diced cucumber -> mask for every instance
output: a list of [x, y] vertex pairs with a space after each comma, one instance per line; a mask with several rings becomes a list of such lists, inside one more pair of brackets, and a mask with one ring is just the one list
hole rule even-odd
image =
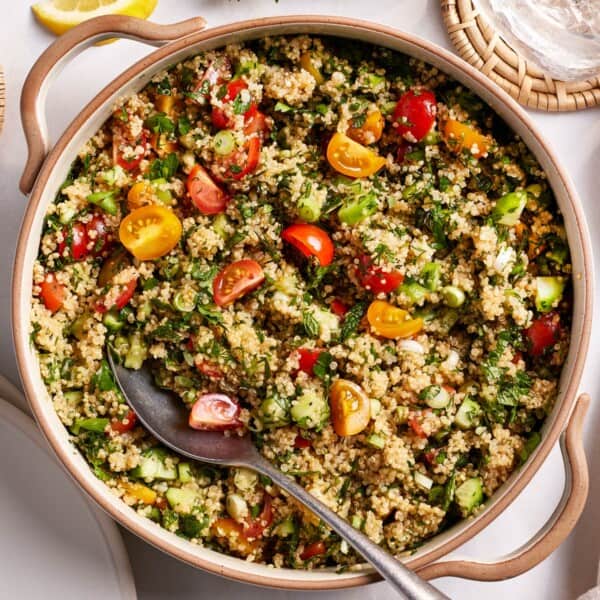
[[190, 463], [185, 462], [181, 462], [177, 464], [178, 479], [183, 483], [187, 483], [193, 480], [192, 468]]
[[453, 308], [457, 308], [463, 305], [465, 301], [465, 295], [463, 291], [459, 288], [455, 286], [447, 286], [443, 288], [442, 293], [445, 302], [448, 307]]
[[275, 393], [273, 395], [263, 401], [259, 409], [259, 413], [263, 423], [267, 427], [281, 427], [287, 425], [290, 421], [288, 404], [286, 399]]
[[295, 522], [293, 518], [288, 516], [276, 527], [275, 532], [278, 537], [284, 538], [289, 536], [293, 536], [297, 531], [297, 527]]
[[347, 203], [338, 210], [338, 217], [341, 222], [350, 225], [355, 225], [378, 210], [377, 196], [371, 192], [358, 197]]
[[357, 515], [353, 515], [351, 519], [351, 525], [356, 529], [361, 530], [364, 523], [364, 521], [361, 517]]
[[249, 469], [240, 467], [235, 469], [233, 478], [234, 484], [239, 490], [244, 491], [248, 491], [254, 488], [258, 481], [258, 477], [257, 473]]
[[414, 471], [414, 480], [417, 486], [427, 491], [429, 491], [433, 485], [433, 480], [419, 471]]
[[71, 390], [64, 393], [65, 400], [70, 406], [75, 407], [80, 404], [83, 399], [83, 392], [79, 390]]
[[303, 194], [298, 201], [298, 216], [303, 220], [310, 223], [316, 221], [321, 217], [322, 201], [319, 195], [309, 192]]
[[367, 437], [366, 441], [368, 445], [372, 447], [380, 450], [385, 447], [385, 438], [381, 435], [377, 433], [373, 433]]
[[124, 360], [124, 364], [125, 368], [137, 370], [141, 368], [147, 356], [147, 347], [140, 332], [133, 332], [129, 338], [129, 347]]
[[120, 319], [118, 311], [114, 309], [109, 310], [111, 311], [106, 312], [103, 318], [103, 323], [109, 331], [113, 332], [117, 332], [124, 326], [124, 322]]
[[484, 498], [482, 481], [478, 476], [467, 480], [455, 489], [455, 498], [457, 503], [460, 507], [462, 512], [465, 516], [469, 514], [478, 506], [482, 503]]
[[536, 309], [540, 312], [548, 312], [559, 302], [562, 297], [565, 285], [565, 279], [561, 277], [543, 276], [536, 278], [536, 300], [535, 298]]
[[398, 422], [398, 423], [403, 424], [407, 422], [409, 418], [409, 416], [410, 410], [408, 406], [401, 405], [396, 408], [396, 418]]
[[422, 304], [426, 297], [427, 293], [427, 289], [416, 282], [411, 282], [413, 283], [403, 284], [400, 289], [408, 298], [412, 304]]
[[177, 478], [177, 469], [173, 466], [167, 466], [165, 462], [167, 454], [163, 448], [155, 447], [147, 450], [141, 456], [139, 465], [130, 472], [131, 476], [147, 480], [159, 479], [166, 480], [173, 480]]
[[248, 505], [246, 501], [243, 497], [238, 494], [228, 494], [226, 498], [226, 509], [229, 515], [237, 521], [240, 521], [246, 518], [249, 514], [249, 510]]
[[522, 212], [526, 205], [527, 201], [527, 192], [523, 190], [519, 190], [506, 194], [497, 200], [496, 204], [492, 212], [492, 216], [493, 220], [501, 224], [509, 226], [514, 226], [519, 222]]
[[103, 433], [109, 423], [109, 418], [88, 418], [76, 420], [74, 424], [71, 429], [75, 435], [79, 434], [81, 429], [88, 431], [99, 433]]
[[479, 417], [482, 411], [481, 406], [473, 400], [467, 397], [460, 406], [455, 417], [455, 421], [458, 426], [463, 429], [468, 429], [476, 426], [479, 421]]
[[421, 276], [423, 283], [424, 287], [428, 290], [434, 292], [439, 288], [441, 276], [441, 264], [434, 262], [432, 262], [425, 265], [421, 272]]
[[449, 404], [450, 396], [446, 389], [439, 385], [430, 385], [423, 389], [419, 395], [419, 399], [425, 401], [428, 406], [434, 409], [440, 409], [444, 408]]
[[306, 390], [296, 399], [292, 403], [290, 413], [294, 422], [304, 429], [320, 429], [328, 422], [330, 414], [329, 404], [324, 396], [311, 390]]
[[196, 492], [190, 489], [182, 488], [174, 488], [170, 487], [167, 491], [165, 495], [170, 506], [175, 512], [180, 513], [189, 514], [192, 510], [197, 499], [197, 495]]
[[164, 205], [171, 205], [173, 202], [172, 194], [169, 190], [164, 187], [168, 185], [167, 179], [162, 178], [151, 180], [151, 182], [156, 196]]
[[213, 228], [215, 231], [222, 239], [226, 240], [230, 237], [227, 231], [229, 224], [227, 216], [223, 213], [219, 213], [214, 219], [213, 224]]

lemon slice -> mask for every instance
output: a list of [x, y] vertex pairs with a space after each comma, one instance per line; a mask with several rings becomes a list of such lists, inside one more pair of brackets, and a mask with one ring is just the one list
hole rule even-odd
[[56, 35], [60, 35], [83, 21], [96, 17], [109, 14], [114, 15], [126, 15], [145, 19], [149, 17], [157, 5], [158, 0], [45, 0], [32, 6], [32, 11], [39, 22], [45, 27]]

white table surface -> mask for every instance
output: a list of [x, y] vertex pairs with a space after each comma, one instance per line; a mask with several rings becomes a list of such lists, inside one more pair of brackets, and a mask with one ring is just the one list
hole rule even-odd
[[[0, 62], [5, 68], [8, 96], [6, 122], [0, 141], [0, 182], [2, 215], [0, 219], [0, 372], [17, 384], [18, 378], [10, 330], [10, 280], [16, 238], [26, 200], [16, 187], [25, 158], [25, 147], [18, 114], [18, 94], [28, 69], [53, 38], [34, 23], [25, 0], [1, 0], [0, 37]], [[591, 393], [595, 401], [587, 418], [586, 447], [592, 475], [590, 500], [576, 530], [554, 555], [526, 574], [507, 582], [483, 583], [449, 579], [439, 580], [440, 587], [454, 599], [564, 599], [572, 599], [594, 584], [600, 549], [600, 478], [592, 476], [600, 472], [600, 437], [596, 432], [600, 419], [600, 383], [593, 361], [600, 350], [597, 319], [582, 389]], [[201, 14], [213, 25], [249, 18], [284, 14], [317, 13], [352, 16], [381, 22], [421, 36], [447, 48], [450, 44], [444, 31], [438, 0], [379, 0], [375, 2], [344, 0], [161, 0], [153, 18], [158, 22], [166, 23]], [[124, 533], [135, 575], [140, 600], [161, 599], [236, 598], [274, 600], [309, 598], [309, 594], [265, 590], [234, 583], [193, 569], [161, 553], [128, 533]], [[554, 148], [573, 179], [581, 197], [595, 243], [596, 265], [600, 265], [600, 216], [598, 190], [600, 143], [600, 111], [596, 109], [576, 114], [550, 115], [533, 112], [533, 117]], [[551, 513], [561, 493], [564, 478], [560, 453], [555, 449], [530, 485], [505, 513], [483, 532], [460, 550], [461, 555], [490, 559], [517, 547], [531, 536]], [[127, 41], [91, 49], [81, 56], [59, 77], [50, 93], [48, 110], [51, 136], [54, 140], [83, 105], [114, 76], [149, 50], [142, 45]], [[360, 589], [345, 592], [310, 594], [311, 599], [383, 600], [393, 597], [385, 582]], [[36, 573], [37, 577], [52, 577], [52, 573]]]

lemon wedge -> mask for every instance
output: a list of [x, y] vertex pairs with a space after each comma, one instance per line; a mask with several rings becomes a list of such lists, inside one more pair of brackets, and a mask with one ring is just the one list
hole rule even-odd
[[109, 14], [114, 15], [126, 15], [145, 19], [149, 17], [157, 5], [158, 0], [45, 0], [32, 6], [32, 11], [39, 22], [45, 27], [56, 35], [60, 35], [83, 21], [96, 17]]

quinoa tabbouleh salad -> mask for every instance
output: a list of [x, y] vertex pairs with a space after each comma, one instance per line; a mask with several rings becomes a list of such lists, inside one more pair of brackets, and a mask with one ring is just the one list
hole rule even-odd
[[334, 38], [276, 37], [202, 53], [158, 74], [142, 91], [119, 102], [109, 120], [82, 148], [47, 215], [34, 275], [31, 337], [39, 355], [41, 371], [57, 413], [96, 475], [134, 510], [192, 542], [255, 561], [298, 568], [332, 565], [349, 568], [360, 558], [313, 515], [254, 472], [192, 464], [161, 447], [139, 424], [117, 389], [105, 356], [110, 351], [131, 370], [150, 365], [157, 383], [190, 409], [190, 427], [239, 435], [249, 431], [261, 453], [333, 509], [394, 554], [408, 552], [458, 520], [474, 515], [535, 448], [542, 423], [553, 405], [569, 340], [571, 267], [564, 225], [542, 169], [521, 141], [478, 97], [433, 67], [390, 50]]

